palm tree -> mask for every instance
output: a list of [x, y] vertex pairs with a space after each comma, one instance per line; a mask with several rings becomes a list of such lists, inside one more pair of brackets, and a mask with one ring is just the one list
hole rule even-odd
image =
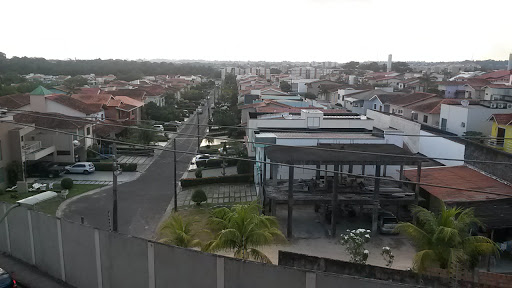
[[419, 81], [424, 85], [424, 92], [427, 92], [432, 83], [436, 81], [438, 79], [434, 76], [432, 76], [432, 73], [427, 73], [429, 72], [425, 73], [422, 76], [418, 77]]
[[471, 208], [465, 209], [456, 207], [447, 209], [443, 204], [440, 212], [436, 214], [424, 208], [415, 205], [412, 209], [416, 224], [408, 223], [401, 223], [397, 226], [396, 230], [405, 234], [415, 243], [419, 252], [415, 255], [413, 263], [413, 269], [420, 272], [429, 267], [439, 267], [443, 269], [451, 269], [453, 264], [458, 264], [464, 267], [472, 268], [478, 264], [479, 256], [493, 254], [498, 255], [497, 247], [495, 243], [486, 237], [480, 236], [471, 236], [471, 230], [482, 226], [481, 222], [474, 216], [474, 210]]
[[278, 228], [278, 224], [275, 217], [267, 216], [259, 214], [260, 206], [253, 203], [248, 205], [237, 205], [229, 209], [224, 207], [213, 210], [210, 219], [210, 225], [214, 228], [220, 230], [215, 240], [208, 243], [203, 247], [203, 251], [213, 252], [226, 249], [234, 251], [234, 257], [246, 260], [252, 259], [253, 260], [268, 263], [272, 263], [270, 259], [262, 252], [255, 248], [272, 243], [275, 237], [284, 237]]
[[160, 242], [177, 246], [186, 248], [197, 247], [201, 247], [201, 241], [194, 239], [194, 235], [192, 232], [191, 227], [193, 223], [192, 221], [184, 221], [180, 214], [173, 214], [171, 218], [161, 229], [162, 234], [168, 236], [168, 237], [160, 240]]

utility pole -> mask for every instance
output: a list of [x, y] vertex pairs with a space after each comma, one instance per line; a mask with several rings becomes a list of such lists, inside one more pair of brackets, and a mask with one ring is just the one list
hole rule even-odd
[[177, 203], [177, 182], [176, 159], [176, 148], [177, 150], [176, 143], [176, 138], [173, 138], [173, 146], [174, 168], [174, 210], [175, 212], [178, 210]]
[[115, 232], [119, 231], [118, 230], [118, 214], [117, 209], [118, 211], [117, 202], [117, 173], [118, 168], [116, 155], [117, 153], [116, 143], [114, 141], [112, 150], [113, 156], [113, 170], [112, 168], [113, 174], [113, 211], [112, 215], [113, 219], [112, 230]]
[[197, 150], [199, 154], [200, 144], [201, 144], [200, 139], [200, 125], [199, 127], [200, 123], [200, 118], [199, 120], [200, 116], [199, 112], [198, 110], [196, 114], [197, 118]]

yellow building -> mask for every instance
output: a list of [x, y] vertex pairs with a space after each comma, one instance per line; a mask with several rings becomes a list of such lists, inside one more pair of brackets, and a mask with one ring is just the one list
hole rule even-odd
[[492, 132], [492, 136], [496, 139], [492, 139], [489, 142], [490, 145], [496, 148], [512, 154], [512, 112], [507, 114], [493, 114], [489, 119], [489, 121], [493, 121]]

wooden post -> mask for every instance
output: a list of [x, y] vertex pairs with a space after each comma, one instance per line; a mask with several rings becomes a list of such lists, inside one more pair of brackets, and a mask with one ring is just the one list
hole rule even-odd
[[[420, 183], [421, 181], [421, 173], [422, 163], [420, 160], [417, 165], [417, 173], [416, 182]], [[418, 204], [419, 198], [419, 194], [420, 186], [421, 185], [417, 184], [415, 186], [415, 204]]]
[[336, 237], [336, 219], [338, 207], [338, 197], [337, 192], [338, 180], [338, 173], [335, 173], [339, 171], [339, 166], [338, 164], [334, 164], [334, 173], [333, 182], [332, 199], [332, 203], [331, 224], [331, 230], [332, 234], [331, 235], [332, 237]]
[[318, 182], [320, 179], [320, 166], [318, 163], [316, 166], [317, 171], [316, 169], [315, 173], [316, 171], [315, 177]]
[[[375, 178], [374, 188], [373, 199], [372, 220], [372, 235], [376, 235], [377, 233], [378, 218], [379, 202], [380, 178]], [[380, 170], [381, 166], [377, 164], [375, 167], [375, 176], [379, 177], [380, 173]]]
[[289, 175], [288, 196], [288, 204], [287, 231], [287, 238], [289, 239], [293, 237], [292, 228], [293, 207], [293, 190], [294, 172], [294, 168], [293, 166], [289, 166]]
[[361, 174], [364, 175], [365, 175], [365, 169], [366, 165], [363, 164], [362, 166], [362, 170]]
[[[404, 169], [404, 165], [400, 165], [399, 180], [403, 180], [404, 179], [403, 174]], [[403, 186], [403, 182], [399, 182], [399, 187], [402, 188]]]

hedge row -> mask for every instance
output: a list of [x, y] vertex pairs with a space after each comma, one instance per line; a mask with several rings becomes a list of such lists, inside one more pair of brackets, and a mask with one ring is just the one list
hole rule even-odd
[[253, 174], [240, 174], [238, 175], [220, 176], [216, 177], [196, 178], [185, 178], [180, 180], [183, 188], [196, 186], [209, 184], [226, 183], [254, 183]]
[[[94, 164], [96, 171], [112, 171], [112, 162], [96, 162], [92, 164]], [[135, 163], [121, 163], [119, 164], [123, 172], [133, 172], [137, 170], [137, 164]]]
[[237, 165], [238, 160], [236, 159], [224, 159], [226, 160], [220, 159], [209, 159], [211, 160], [203, 161], [197, 161], [196, 164], [197, 167], [206, 168], [223, 167], [221, 166], [223, 162], [224, 160], [228, 166], [233, 166]]

